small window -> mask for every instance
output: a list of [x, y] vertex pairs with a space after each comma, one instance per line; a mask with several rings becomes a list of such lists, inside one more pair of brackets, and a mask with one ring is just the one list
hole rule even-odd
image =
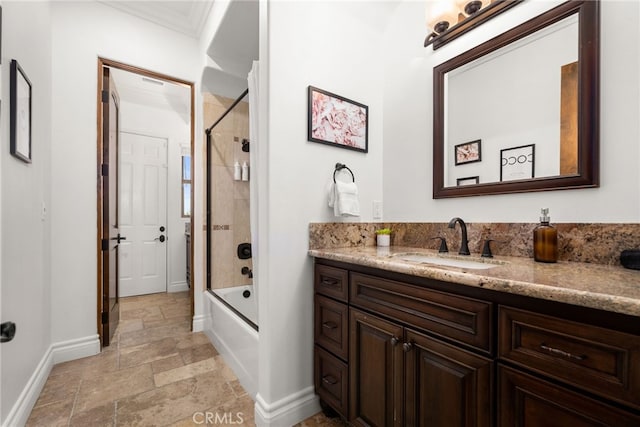
[[191, 156], [182, 156], [182, 217], [191, 217]]

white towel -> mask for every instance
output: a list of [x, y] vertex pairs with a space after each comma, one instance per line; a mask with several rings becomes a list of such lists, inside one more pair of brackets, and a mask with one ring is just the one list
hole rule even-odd
[[329, 207], [333, 207], [335, 216], [360, 216], [360, 212], [357, 187], [355, 183], [347, 183], [339, 181], [330, 186], [328, 198]]

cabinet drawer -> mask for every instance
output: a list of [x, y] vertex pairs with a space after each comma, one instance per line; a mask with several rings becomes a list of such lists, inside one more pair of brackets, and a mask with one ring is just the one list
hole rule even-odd
[[550, 425], [559, 426], [584, 427], [602, 426], [629, 427], [640, 425], [640, 417], [577, 393], [512, 369], [499, 365], [498, 372], [498, 427], [527, 426], [546, 426]]
[[348, 360], [348, 306], [317, 294], [315, 298], [314, 311], [315, 320], [314, 323], [314, 336], [315, 342], [344, 360]]
[[350, 300], [353, 305], [373, 310], [435, 334], [476, 348], [488, 354], [491, 352], [491, 333], [492, 303], [446, 293], [357, 273], [351, 273], [350, 280]]
[[344, 302], [348, 302], [348, 272], [345, 270], [333, 267], [322, 265], [315, 265], [315, 290], [316, 292], [339, 300]]
[[315, 391], [323, 401], [334, 409], [341, 415], [346, 418], [348, 406], [348, 366], [343, 362], [320, 347], [316, 345], [314, 351], [314, 375]]
[[640, 408], [640, 337], [624, 333], [512, 308], [499, 306], [499, 341], [498, 345], [499, 357], [588, 390], [596, 394]]

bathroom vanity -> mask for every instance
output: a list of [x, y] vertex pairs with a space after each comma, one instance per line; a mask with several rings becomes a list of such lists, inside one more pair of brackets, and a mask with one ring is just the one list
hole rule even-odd
[[[333, 410], [355, 425], [390, 426], [541, 426], [545, 425], [582, 426], [593, 425], [640, 426], [640, 273], [617, 267], [580, 263], [539, 264], [528, 258], [499, 257], [487, 269], [437, 265], [438, 253], [424, 249], [360, 247], [309, 250], [315, 259], [314, 384], [325, 411]], [[436, 259], [425, 263], [420, 259]]]

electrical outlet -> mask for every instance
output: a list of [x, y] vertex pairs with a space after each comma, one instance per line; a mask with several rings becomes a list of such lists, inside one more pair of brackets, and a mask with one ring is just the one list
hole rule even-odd
[[373, 219], [376, 220], [381, 220], [382, 218], [382, 211], [383, 213], [382, 206], [382, 201], [377, 200], [373, 200]]

